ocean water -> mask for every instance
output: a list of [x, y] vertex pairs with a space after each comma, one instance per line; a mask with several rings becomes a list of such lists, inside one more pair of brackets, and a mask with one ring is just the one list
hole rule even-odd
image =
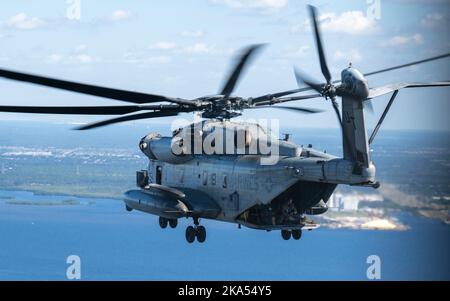
[[[283, 241], [279, 232], [267, 232], [248, 229], [238, 229], [236, 225], [204, 220], [202, 224], [207, 228], [207, 243], [187, 245], [184, 236], [185, 227], [191, 222], [182, 219], [177, 229], [160, 230], [156, 217], [138, 212], [125, 212], [122, 201], [103, 199], [89, 199], [66, 196], [46, 196], [17, 191], [0, 191], [0, 280], [66, 280], [66, 258], [71, 255], [78, 255], [81, 260], [81, 280], [366, 280], [367, 256], [376, 255], [381, 258], [381, 275], [383, 280], [450, 280], [450, 227], [438, 221], [418, 217], [405, 213], [398, 217], [412, 228], [401, 232], [383, 231], [337, 230], [322, 228], [304, 234], [301, 241]], [[56, 205], [52, 206], [20, 205], [20, 201], [45, 202], [59, 202], [68, 200], [75, 201], [75, 205]], [[10, 204], [11, 200], [19, 204]]]
[[[29, 192], [0, 190], [0, 280], [66, 280], [67, 256], [78, 255], [81, 259], [81, 275], [83, 280], [366, 280], [367, 257], [375, 254], [381, 258], [381, 275], [383, 280], [450, 280], [450, 226], [436, 220], [421, 218], [405, 212], [396, 217], [411, 228], [403, 232], [318, 229], [304, 234], [301, 241], [283, 241], [279, 232], [263, 232], [244, 228], [239, 230], [236, 225], [205, 220], [201, 223], [207, 227], [207, 243], [188, 245], [184, 237], [185, 228], [190, 224], [190, 220], [181, 220], [177, 229], [160, 230], [157, 217], [137, 212], [126, 212], [121, 201], [110, 199], [92, 199], [53, 195], [35, 195]], [[168, 126], [135, 124], [110, 127], [96, 131], [82, 132], [70, 131], [71, 125], [0, 121], [0, 186], [13, 189], [21, 184], [31, 188], [33, 183], [52, 188], [52, 184], [87, 185], [94, 193], [99, 183], [84, 183], [91, 178], [83, 176], [83, 172], [99, 174], [93, 179], [103, 179], [101, 184], [110, 183], [120, 192], [134, 185], [134, 171], [146, 166], [146, 160], [140, 154], [136, 143], [147, 133], [157, 131], [168, 134]], [[398, 131], [382, 131], [373, 147], [373, 160], [377, 163], [378, 177], [382, 183], [399, 185], [407, 194], [444, 197], [450, 195], [450, 133]], [[293, 129], [285, 131], [294, 134], [293, 139], [300, 144], [312, 144], [319, 149], [326, 149], [337, 156], [342, 152], [340, 130], [319, 130]], [[28, 152], [49, 152], [57, 154], [75, 149], [82, 153], [79, 157], [12, 156], [4, 153], [23, 149]], [[22, 201], [37, 203], [72, 201], [73, 205], [20, 205]], [[97, 164], [97, 159], [105, 154], [105, 149], [113, 154], [105, 163]], [[81, 176], [74, 178], [74, 164], [80, 165]], [[124, 153], [136, 158], [127, 161], [121, 157]], [[120, 177], [109, 177], [114, 173], [119, 173]]]

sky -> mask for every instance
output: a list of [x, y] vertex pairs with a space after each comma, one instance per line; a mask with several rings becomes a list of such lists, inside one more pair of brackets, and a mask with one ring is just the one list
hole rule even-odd
[[[339, 79], [340, 73], [350, 62], [363, 73], [432, 56], [450, 52], [450, 0], [359, 0], [337, 1], [263, 0], [201, 0], [139, 1], [16, 0], [2, 2], [0, 13], [0, 68], [10, 69], [105, 86], [177, 97], [192, 98], [218, 93], [229, 70], [236, 52], [249, 44], [264, 43], [269, 44], [253, 63], [235, 91], [235, 95], [253, 97], [297, 88], [293, 70], [294, 65], [316, 78], [322, 80], [313, 37], [310, 29], [306, 4], [312, 4], [318, 7], [328, 63], [334, 78]], [[412, 129], [450, 131], [450, 114], [449, 88], [402, 90], [382, 129]], [[119, 102], [0, 79], [0, 105], [115, 105]], [[323, 109], [327, 112], [315, 115], [305, 115], [275, 110], [262, 110], [244, 113], [244, 118], [278, 118], [282, 127], [338, 128], [338, 124], [330, 103], [319, 99], [298, 102], [292, 105]], [[450, 58], [368, 78], [371, 87], [406, 81], [437, 81], [450, 79]], [[7, 114], [1, 113], [0, 119], [63, 122], [87, 122], [102, 119], [98, 117]], [[374, 100], [375, 115], [366, 114], [369, 127], [373, 127], [388, 101], [389, 95]], [[170, 124], [173, 118], [163, 118], [153, 122]], [[182, 118], [192, 118], [192, 114], [185, 114]]]

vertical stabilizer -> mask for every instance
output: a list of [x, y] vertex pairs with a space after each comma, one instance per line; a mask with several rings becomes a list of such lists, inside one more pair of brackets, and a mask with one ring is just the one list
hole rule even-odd
[[344, 159], [351, 161], [356, 162], [358, 166], [368, 168], [370, 164], [370, 156], [369, 147], [365, 122], [363, 101], [349, 96], [344, 96], [342, 99], [342, 118], [344, 135]]

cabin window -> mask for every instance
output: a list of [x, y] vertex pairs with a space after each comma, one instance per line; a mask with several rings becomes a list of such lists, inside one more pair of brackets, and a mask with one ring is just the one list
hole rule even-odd
[[203, 173], [203, 185], [206, 186], [208, 185], [208, 172], [206, 171], [204, 172]]
[[162, 183], [162, 168], [161, 166], [157, 166], [156, 171], [156, 184], [161, 185]]
[[238, 149], [240, 147], [239, 138], [241, 138], [240, 136], [240, 132], [239, 130], [235, 130], [234, 133], [234, 145], [235, 149]]
[[224, 189], [227, 188], [228, 184], [227, 181], [228, 183], [227, 178], [227, 177], [225, 174], [223, 177], [223, 181], [222, 186]]

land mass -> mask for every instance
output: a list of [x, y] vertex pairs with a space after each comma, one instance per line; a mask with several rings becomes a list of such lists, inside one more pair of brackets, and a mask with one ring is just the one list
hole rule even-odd
[[[88, 137], [61, 130], [59, 125], [44, 125], [44, 130], [37, 135], [36, 129], [28, 124], [18, 124], [15, 130], [22, 129], [19, 134], [12, 135], [5, 127], [0, 127], [0, 189], [32, 191], [39, 194], [77, 196], [91, 198], [122, 199], [123, 192], [135, 187], [135, 171], [145, 169], [148, 161], [135, 145], [138, 137], [130, 137], [128, 127], [121, 128], [113, 133], [90, 133]], [[356, 210], [335, 210], [331, 209], [320, 221], [330, 227], [343, 227], [363, 229], [407, 229], [394, 217], [398, 211], [405, 211], [429, 218], [434, 218], [448, 223], [450, 206], [450, 133], [411, 132], [390, 132], [380, 136], [377, 144], [373, 146], [373, 160], [377, 166], [377, 176], [382, 185], [379, 190], [342, 186], [338, 186], [337, 193], [353, 198], [359, 195], [362, 201], [358, 204]], [[341, 152], [339, 140], [327, 132], [319, 130], [297, 130], [291, 130], [297, 143], [314, 142], [315, 147], [323, 149], [330, 145], [329, 152], [337, 154]], [[382, 198], [383, 202], [364, 202], [364, 194], [379, 194]], [[26, 206], [9, 199], [10, 204]], [[141, 134], [149, 131], [145, 129], [139, 129]], [[63, 138], [55, 140], [59, 133]]]

